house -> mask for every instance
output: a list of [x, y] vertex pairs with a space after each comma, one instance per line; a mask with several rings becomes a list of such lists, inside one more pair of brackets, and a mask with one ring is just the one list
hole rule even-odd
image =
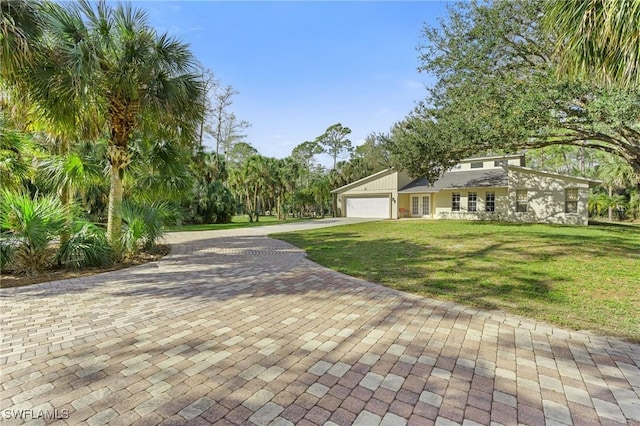
[[489, 219], [522, 222], [587, 225], [588, 221], [587, 201], [590, 188], [598, 185], [600, 181], [525, 168], [524, 154], [514, 155], [476, 157], [463, 160], [434, 182], [428, 182], [425, 178], [411, 179], [406, 172], [393, 169], [387, 169], [332, 191], [337, 195], [338, 207], [342, 216], [393, 219], [406, 217], [440, 219]]

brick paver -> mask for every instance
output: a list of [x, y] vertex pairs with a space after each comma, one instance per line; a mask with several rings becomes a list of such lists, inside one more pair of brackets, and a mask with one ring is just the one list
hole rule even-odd
[[89, 277], [0, 290], [0, 415], [7, 424], [19, 424], [38, 418], [42, 424], [52, 417], [65, 418], [68, 424], [339, 424], [392, 425], [417, 424], [640, 424], [640, 347], [619, 340], [566, 330], [498, 312], [488, 312], [403, 293], [342, 275], [310, 262], [298, 248], [260, 235], [278, 228], [235, 231], [170, 234], [171, 254], [159, 262]]

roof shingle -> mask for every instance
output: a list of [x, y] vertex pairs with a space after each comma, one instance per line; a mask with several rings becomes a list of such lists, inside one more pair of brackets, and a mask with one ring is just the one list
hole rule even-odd
[[428, 183], [425, 177], [416, 179], [405, 186], [398, 191], [400, 193], [414, 193], [418, 192], [429, 193], [438, 192], [445, 189], [470, 188], [483, 187], [508, 187], [508, 172], [503, 168], [498, 168], [494, 169], [445, 172], [441, 177], [432, 184]]

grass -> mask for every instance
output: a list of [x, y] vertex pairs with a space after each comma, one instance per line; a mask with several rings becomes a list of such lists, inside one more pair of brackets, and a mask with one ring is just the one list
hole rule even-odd
[[312, 219], [306, 218], [302, 219], [298, 218], [288, 218], [286, 221], [278, 220], [276, 216], [260, 216], [258, 222], [249, 222], [248, 216], [244, 215], [240, 216], [234, 216], [231, 223], [223, 224], [204, 224], [175, 226], [167, 227], [167, 231], [171, 232], [178, 231], [201, 231], [216, 230], [240, 228], [273, 225], [277, 224], [297, 222]]
[[586, 227], [451, 221], [383, 221], [273, 235], [306, 250], [310, 259], [340, 272], [408, 292], [485, 309], [497, 309], [577, 330], [590, 330], [601, 334], [617, 336], [640, 343], [640, 227], [631, 225], [600, 225]]

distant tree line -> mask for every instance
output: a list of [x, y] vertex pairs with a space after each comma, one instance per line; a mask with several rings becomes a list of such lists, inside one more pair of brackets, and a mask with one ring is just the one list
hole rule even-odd
[[[422, 102], [387, 134], [371, 135], [355, 148], [349, 137], [352, 130], [338, 122], [311, 141], [301, 141], [285, 159], [264, 157], [245, 139], [249, 124], [231, 111], [237, 91], [217, 81], [212, 71], [203, 68], [185, 43], [150, 26], [146, 12], [128, 5], [84, 0], [72, 3], [24, 0], [0, 1], [0, 266], [4, 269], [31, 271], [51, 266], [80, 267], [119, 260], [153, 248], [167, 223], [224, 223], [243, 213], [253, 221], [267, 214], [283, 219], [294, 216], [320, 217], [340, 214], [331, 190], [392, 166], [432, 180], [467, 155], [527, 150], [529, 163], [543, 169], [597, 177], [605, 182], [590, 198], [591, 213], [612, 219], [639, 215], [640, 142], [638, 72], [638, 31], [627, 23], [640, 21], [640, 9], [625, 1], [606, 2], [612, 13], [594, 13], [593, 2], [552, 1], [478, 2], [451, 5], [448, 17], [437, 27], [424, 27], [419, 69], [437, 78]], [[331, 168], [322, 167], [316, 158], [323, 153], [331, 158]], [[576, 31], [576, 20], [591, 17], [586, 24]]]

